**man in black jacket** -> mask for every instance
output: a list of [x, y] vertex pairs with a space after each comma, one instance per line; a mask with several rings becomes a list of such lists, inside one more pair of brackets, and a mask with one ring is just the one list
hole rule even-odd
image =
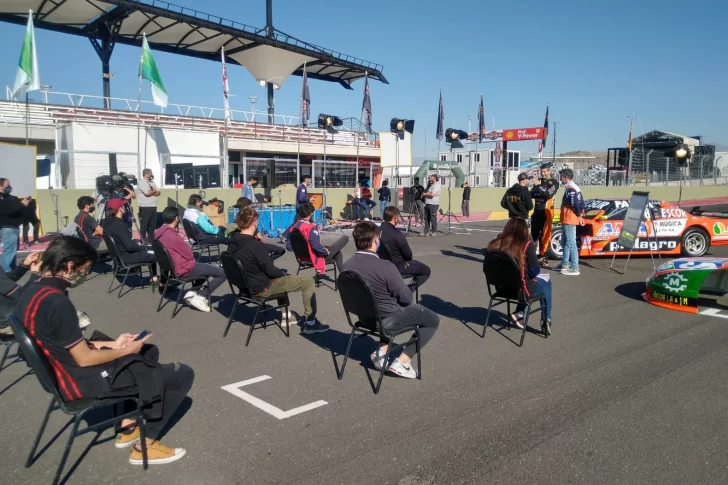
[[12, 187], [9, 180], [5, 178], [0, 178], [0, 238], [2, 239], [3, 251], [0, 261], [0, 265], [5, 272], [9, 272], [16, 267], [16, 256], [18, 247], [19, 235], [19, 227], [23, 224], [24, 210], [30, 202], [30, 197], [23, 199], [11, 195]]
[[[413, 254], [406, 238], [395, 226], [397, 220], [399, 216], [398, 208], [394, 206], [388, 206], [384, 212], [384, 222], [380, 225], [381, 235], [381, 245], [377, 252], [378, 256], [382, 259], [389, 259], [395, 265], [402, 276], [410, 277], [414, 277], [414, 282], [408, 285], [413, 292], [424, 284], [431, 275], [431, 269], [425, 264], [413, 259]], [[382, 249], [388, 250], [390, 258], [387, 258]]]
[[302, 327], [302, 333], [307, 335], [329, 331], [329, 326], [321, 324], [316, 318], [316, 307], [315, 286], [313, 278], [296, 275], [288, 275], [280, 269], [275, 267], [266, 248], [254, 235], [257, 228], [258, 220], [258, 213], [250, 207], [245, 207], [239, 213], [235, 221], [240, 230], [231, 234], [228, 246], [228, 252], [238, 259], [242, 264], [254, 294], [266, 297], [301, 291], [304, 308], [304, 315], [300, 323]]
[[533, 201], [528, 187], [531, 176], [521, 172], [518, 176], [518, 182], [508, 189], [504, 195], [501, 202], [501, 206], [508, 211], [508, 218], [517, 217], [529, 219], [529, 213], [533, 208]]
[[466, 180], [462, 185], [463, 190], [462, 207], [462, 213], [463, 217], [469, 217], [470, 213], [469, 206], [471, 194], [471, 188]]

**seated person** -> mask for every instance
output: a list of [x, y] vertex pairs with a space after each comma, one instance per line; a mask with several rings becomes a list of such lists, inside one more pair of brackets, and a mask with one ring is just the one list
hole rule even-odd
[[90, 243], [98, 253], [108, 253], [105, 241], [103, 239], [103, 228], [95, 219], [91, 214], [95, 211], [95, 201], [93, 197], [87, 196], [83, 196], [78, 199], [77, 204], [80, 211], [73, 221], [78, 225], [85, 240]]
[[[164, 429], [173, 419], [173, 415], [191, 388], [194, 377], [193, 369], [183, 364], [161, 364], [157, 362], [160, 349], [146, 343], [152, 335], [136, 340], [137, 335], [124, 333], [115, 340], [96, 334], [88, 341], [82, 336], [77, 312], [68, 295], [68, 289], [81, 284], [96, 259], [96, 252], [89, 243], [75, 237], [61, 236], [54, 240], [44, 253], [40, 270], [43, 277], [27, 285], [18, 299], [15, 314], [32, 339], [42, 348], [59, 378], [59, 393], [66, 403], [80, 399], [100, 399], [113, 397], [134, 396], [151, 403], [145, 407], [148, 460], [150, 464], [170, 463], [184, 457], [185, 449], [165, 447], [158, 440]], [[121, 421], [122, 431], [116, 436], [115, 447], [122, 448], [133, 446], [128, 462], [134, 465], [142, 465], [140, 433], [134, 420], [126, 419]]]
[[[486, 251], [499, 251], [510, 255], [519, 265], [528, 295], [540, 293], [544, 295], [545, 304], [541, 307], [542, 315], [541, 321], [543, 333], [550, 333], [551, 322], [552, 296], [551, 282], [537, 277], [540, 273], [539, 262], [534, 244], [531, 238], [526, 218], [512, 217], [506, 224], [500, 234], [488, 244]], [[527, 308], [525, 304], [519, 303], [516, 308], [516, 312], [508, 317], [517, 328], [524, 329], [521, 321], [524, 317], [523, 309]]]
[[258, 221], [258, 213], [249, 206], [240, 211], [235, 221], [240, 231], [232, 234], [227, 251], [241, 262], [251, 285], [250, 291], [257, 295], [266, 297], [270, 296], [283, 295], [288, 292], [294, 292], [301, 291], [304, 308], [304, 315], [299, 323], [302, 327], [302, 334], [313, 334], [328, 331], [330, 327], [322, 324], [316, 320], [316, 309], [315, 284], [313, 278], [297, 275], [287, 275], [281, 270], [275, 267], [267, 252], [254, 235]]
[[[420, 341], [420, 348], [424, 347], [433, 337], [439, 325], [439, 316], [430, 310], [413, 302], [412, 291], [404, 283], [397, 269], [391, 262], [379, 259], [376, 252], [380, 242], [380, 230], [373, 222], [361, 222], [354, 227], [353, 235], [357, 250], [356, 254], [347, 260], [344, 269], [356, 272], [367, 282], [372, 290], [377, 309], [385, 329], [394, 330], [415, 324], [419, 327]], [[390, 362], [384, 363], [388, 342], [381, 342], [379, 349], [370, 355], [376, 369], [380, 369], [384, 366], [396, 375], [407, 378], [416, 378], [417, 374], [410, 361], [416, 350], [415, 344], [408, 345], [398, 357], [390, 358]]]
[[403, 233], [395, 227], [399, 216], [399, 211], [397, 207], [393, 206], [388, 206], [384, 212], [384, 222], [382, 222], [380, 229], [382, 246], [386, 246], [391, 256], [391, 262], [395, 265], [401, 276], [414, 277], [415, 281], [409, 285], [413, 292], [427, 281], [431, 274], [431, 270], [429, 266], [413, 259], [413, 255], [407, 240]]
[[[254, 236], [264, 245], [272, 260], [274, 261], [284, 255], [286, 251], [285, 248], [275, 244], [264, 243], [260, 234], [256, 226], [256, 228]], [[245, 197], [239, 197], [234, 207], [241, 210], [245, 207], [251, 206], [252, 202]], [[239, 232], [239, 228], [235, 226], [232, 231], [228, 234], [228, 238], [230, 238], [233, 232]]]
[[226, 232], [226, 228], [222, 226], [217, 227], [212, 224], [208, 216], [202, 212], [202, 197], [197, 194], [192, 194], [188, 200], [188, 208], [185, 210], [183, 218], [193, 223], [193, 227], [196, 232], [198, 240], [200, 244], [227, 244]]
[[[21, 279], [33, 265], [37, 265], [40, 261], [41, 257], [41, 252], [35, 252], [29, 254], [18, 267], [7, 273], [0, 267], [0, 339], [7, 338], [13, 335], [7, 316], [12, 313], [16, 305], [16, 302], [24, 287], [17, 284], [17, 281]], [[39, 277], [35, 273], [30, 276], [30, 282], [34, 281]]]
[[309, 257], [306, 261], [311, 262], [315, 268], [316, 272], [320, 274], [324, 274], [326, 264], [335, 261], [339, 269], [343, 267], [343, 256], [342, 251], [350, 239], [345, 235], [338, 236], [334, 234], [320, 234], [317, 225], [310, 221], [314, 213], [314, 208], [311, 202], [298, 207], [297, 211], [301, 219], [294, 223], [287, 231], [288, 235], [287, 238], [286, 247], [289, 251], [293, 251], [290, 240], [290, 232], [296, 230], [300, 232], [308, 242], [309, 248]]
[[360, 188], [356, 202], [357, 204], [357, 215], [359, 219], [359, 208], [364, 209], [364, 219], [368, 221], [368, 216], [370, 211], [377, 205], [372, 199], [372, 194], [369, 188], [367, 183], [363, 183]]
[[157, 274], [157, 270], [156, 259], [152, 251], [145, 246], [140, 245], [137, 241], [133, 239], [132, 234], [128, 227], [124, 222], [125, 215], [127, 204], [122, 199], [111, 199], [106, 204], [106, 208], [107, 214], [103, 222], [105, 232], [113, 239], [117, 246], [121, 260], [126, 264], [151, 263], [152, 280], [151, 283], [153, 293], [159, 288], [160, 284]]
[[214, 291], [226, 281], [223, 269], [216, 265], [196, 262], [194, 255], [190, 247], [178, 234], [178, 228], [180, 223], [178, 207], [171, 206], [164, 209], [162, 214], [163, 225], [154, 232], [154, 237], [164, 245], [172, 260], [177, 276], [190, 278], [199, 277], [200, 279], [212, 277], [208, 284], [197, 292], [187, 291], [184, 298], [187, 303], [201, 311], [206, 312], [211, 312], [208, 300]]

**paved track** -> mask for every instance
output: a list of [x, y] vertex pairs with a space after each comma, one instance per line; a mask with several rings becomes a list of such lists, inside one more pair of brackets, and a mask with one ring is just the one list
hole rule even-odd
[[[350, 332], [336, 294], [323, 286], [318, 292], [320, 319], [333, 327], [329, 333], [306, 339], [294, 330], [287, 340], [275, 326], [255, 331], [249, 348], [243, 345], [248, 326], [235, 324], [226, 339], [221, 338], [226, 318], [218, 312], [203, 314], [187, 308], [170, 321], [171, 306], [155, 314], [156, 298], [147, 290], [136, 290], [119, 300], [105, 293], [111, 276], [99, 276], [71, 294], [78, 308], [88, 312], [94, 327], [111, 334], [150, 328], [165, 360], [184, 361], [197, 372], [189, 410], [167, 436], [165, 443], [187, 447], [188, 455], [176, 464], [153, 467], [147, 472], [127, 464], [128, 451], [116, 450], [109, 441], [91, 447], [67, 483], [244, 484], [450, 484], [454, 483], [545, 484], [703, 484], [728, 482], [725, 370], [728, 366], [728, 321], [720, 318], [676, 313], [647, 305], [639, 297], [652, 264], [649, 258], [633, 260], [625, 276], [609, 271], [609, 260], [592, 260], [583, 264], [581, 277], [554, 276], [554, 336], [545, 340], [537, 332], [527, 334], [524, 349], [513, 344], [519, 333], [489, 329], [485, 340], [478, 338], [487, 305], [479, 253], [503, 223], [474, 224], [471, 235], [410, 239], [417, 258], [432, 265], [434, 276], [421, 292], [422, 303], [442, 315], [440, 330], [423, 354], [423, 381], [410, 381], [386, 376], [380, 395], [374, 396], [367, 377], [374, 340], [359, 339], [343, 380], [338, 382], [332, 353], [342, 353]], [[68, 434], [63, 434], [28, 471], [22, 465], [49, 400], [32, 375], [15, 382], [25, 372], [24, 364], [14, 364], [0, 374], [0, 414], [2, 421], [0, 476], [13, 485], [50, 483]], [[284, 411], [321, 400], [327, 405], [280, 420], [221, 388], [227, 385], [266, 375], [271, 377], [242, 389]], [[76, 442], [67, 467], [80, 457], [93, 437], [87, 434]], [[43, 444], [62, 427], [66, 419], [58, 412], [52, 417]], [[224, 295], [219, 310], [226, 315], [232, 302]], [[294, 270], [293, 257], [287, 254], [280, 265]], [[293, 310], [302, 311], [300, 298], [293, 296]], [[105, 431], [99, 441], [110, 440], [112, 431]], [[727, 256], [727, 250], [715, 250], [714, 255]]]

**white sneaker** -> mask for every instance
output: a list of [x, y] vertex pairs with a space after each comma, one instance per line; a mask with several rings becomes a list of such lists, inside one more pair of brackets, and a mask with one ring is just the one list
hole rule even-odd
[[191, 306], [203, 312], [211, 312], [211, 308], [208, 304], [207, 299], [199, 295], [195, 295], [195, 296], [185, 301]]
[[386, 352], [382, 352], [380, 346], [376, 351], [371, 354], [370, 357], [376, 370], [381, 370], [382, 366], [384, 365], [384, 361]]
[[286, 313], [282, 311], [281, 312], [281, 317], [280, 315], [281, 323], [283, 326], [295, 324], [298, 320], [297, 316], [289, 309], [287, 313], [287, 321], [286, 318]]
[[524, 329], [523, 324], [519, 321], [524, 318], [524, 313], [522, 312], [517, 312], [509, 316], [511, 325], [519, 329]]
[[196, 296], [197, 296], [197, 293], [193, 291], [187, 291], [184, 296], [183, 298], [186, 302], [187, 301]]
[[413, 379], [417, 378], [417, 374], [411, 364], [411, 361], [405, 365], [397, 358], [388, 366], [388, 370], [397, 375], [404, 378]]
[[571, 276], [581, 275], [579, 269], [566, 269], [561, 271], [561, 274]]

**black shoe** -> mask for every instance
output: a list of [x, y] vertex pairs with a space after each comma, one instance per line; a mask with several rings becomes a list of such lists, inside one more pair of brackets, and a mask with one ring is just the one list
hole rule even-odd
[[552, 320], [549, 319], [541, 321], [541, 325], [542, 333], [547, 337], [552, 334], [551, 333], [551, 321]]

